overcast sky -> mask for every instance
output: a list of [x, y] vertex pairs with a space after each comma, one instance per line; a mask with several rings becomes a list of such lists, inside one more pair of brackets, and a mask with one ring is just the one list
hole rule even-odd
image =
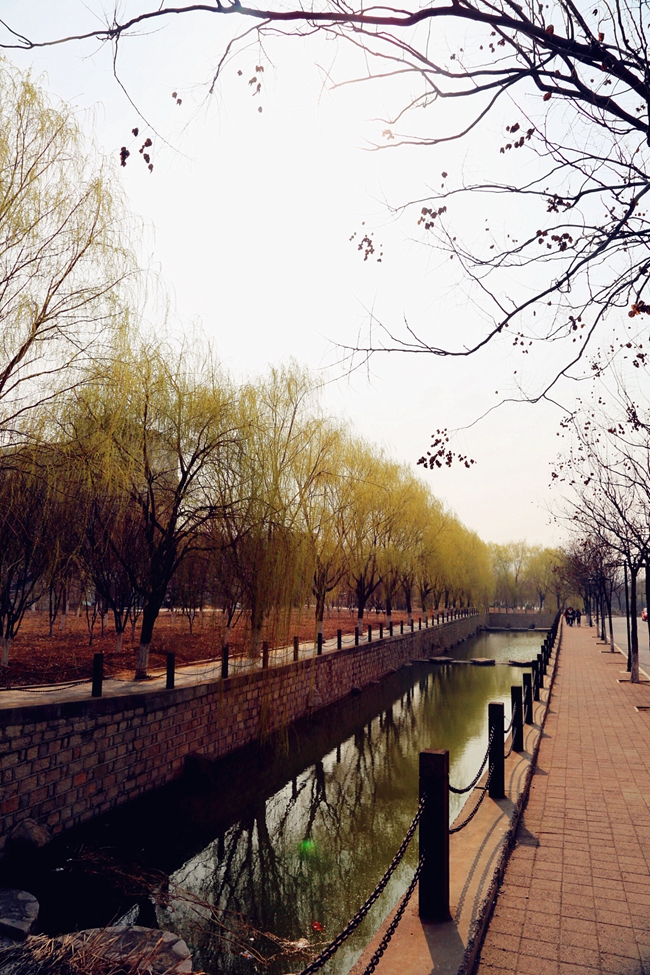
[[[174, 327], [199, 323], [227, 366], [242, 377], [291, 356], [330, 380], [323, 393], [325, 407], [409, 465], [425, 452], [435, 428], [461, 429], [454, 446], [477, 461], [474, 467], [422, 473], [437, 495], [486, 540], [502, 542], [523, 537], [534, 544], [557, 544], [563, 534], [551, 518], [550, 466], [558, 449], [559, 410], [551, 405], [506, 404], [478, 421], [490, 407], [517, 389], [513, 351], [503, 343], [476, 357], [456, 361], [394, 354], [374, 358], [368, 367], [349, 373], [341, 347], [367, 334], [372, 314], [398, 332], [407, 322], [426, 335], [429, 327], [453, 340], [484, 325], [482, 312], [449, 277], [448, 265], [424, 243], [414, 210], [397, 217], [387, 207], [426, 196], [426, 185], [439, 185], [441, 165], [476, 168], [481, 159], [451, 148], [443, 158], [422, 148], [369, 151], [402, 93], [395, 88], [353, 85], [332, 89], [330, 78], [343, 79], [357, 68], [331, 42], [291, 43], [271, 52], [247, 51], [228, 65], [222, 84], [211, 98], [206, 87], [226, 37], [216, 18], [178, 19], [162, 31], [125, 42], [118, 62], [120, 75], [143, 120], [112, 77], [110, 49], [88, 43], [11, 56], [20, 67], [32, 66], [53, 94], [70, 102], [83, 114], [85, 132], [114, 163], [132, 209], [145, 223], [140, 245], [143, 264], [156, 270], [171, 297]], [[3, 19], [36, 37], [93, 24], [93, 3], [4, 0]], [[152, 136], [154, 172], [149, 173], [137, 150], [146, 136]], [[365, 262], [356, 244], [366, 231], [372, 231], [376, 252]], [[549, 364], [529, 361], [526, 382], [536, 383]], [[118, 153], [123, 144], [132, 152], [126, 168], [118, 167]], [[264, 81], [260, 95], [248, 83], [253, 74]], [[561, 394], [570, 403], [570, 388]], [[263, 61], [265, 73], [254, 72]]]

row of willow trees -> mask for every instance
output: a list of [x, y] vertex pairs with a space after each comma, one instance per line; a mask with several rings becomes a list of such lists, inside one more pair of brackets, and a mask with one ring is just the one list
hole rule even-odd
[[136, 672], [145, 677], [155, 623], [167, 599], [186, 609], [189, 616], [205, 605], [222, 610], [227, 633], [240, 614], [245, 615], [251, 653], [257, 654], [264, 630], [284, 639], [293, 609], [310, 603], [316, 633], [321, 632], [327, 601], [353, 598], [359, 622], [378, 601], [389, 616], [398, 603], [411, 616], [416, 602], [423, 611], [440, 606], [486, 605], [493, 589], [489, 547], [450, 514], [416, 475], [321, 413], [314, 378], [294, 364], [272, 370], [255, 381], [234, 383], [207, 353], [160, 343], [139, 344], [132, 339], [91, 376], [32, 415], [31, 439], [4, 448], [0, 501], [0, 614], [3, 636], [3, 665], [9, 664], [10, 647], [27, 609], [39, 601], [49, 606], [51, 620], [73, 582], [86, 604], [106, 610], [113, 618], [119, 645], [129, 620], [139, 617], [140, 635]]

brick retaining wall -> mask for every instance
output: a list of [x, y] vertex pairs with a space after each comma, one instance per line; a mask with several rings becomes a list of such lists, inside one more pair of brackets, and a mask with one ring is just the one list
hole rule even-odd
[[552, 625], [556, 614], [552, 612], [534, 613], [521, 613], [489, 612], [486, 626], [490, 628], [517, 629], [526, 629], [530, 628], [549, 629]]
[[486, 626], [487, 616], [479, 615], [431, 628], [262, 671], [183, 688], [118, 697], [107, 697], [0, 710], [0, 852], [10, 831], [21, 819], [32, 818], [57, 833], [166, 783], [180, 774], [186, 757], [193, 752], [213, 759], [276, 731], [314, 710], [345, 697], [354, 686], [362, 687], [418, 657], [437, 655]]

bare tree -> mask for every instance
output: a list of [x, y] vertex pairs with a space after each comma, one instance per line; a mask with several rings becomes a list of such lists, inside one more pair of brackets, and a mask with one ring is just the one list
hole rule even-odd
[[[203, 31], [208, 20], [235, 24], [216, 56], [217, 66], [208, 86], [212, 92], [229, 62], [255, 37], [268, 45], [283, 38], [306, 44], [316, 30], [346, 42], [359, 56], [357, 81], [389, 82], [397, 100], [377, 145], [437, 147], [441, 173], [438, 192], [405, 188], [424, 239], [454, 260], [458, 282], [479, 302], [482, 324], [466, 323], [452, 333], [444, 321], [441, 334], [410, 325], [405, 332], [388, 322], [383, 333], [374, 324], [372, 340], [350, 348], [365, 355], [397, 350], [428, 355], [467, 357], [501, 336], [528, 356], [537, 343], [565, 343], [564, 353], [552, 361], [530, 398], [548, 397], [559, 376], [581, 372], [590, 342], [596, 373], [607, 361], [593, 340], [612, 309], [627, 309], [631, 321], [628, 340], [637, 343], [637, 316], [650, 313], [646, 240], [649, 226], [646, 209], [650, 90], [647, 7], [641, 0], [585, 4], [562, 0], [546, 5], [530, 0], [456, 0], [423, 6], [354, 8], [327, 0], [307, 5], [246, 6], [234, 0], [215, 4], [191, 3], [166, 7], [154, 2], [130, 16], [96, 9], [97, 22], [70, 35], [44, 37], [18, 12], [5, 26], [0, 42], [7, 50], [98, 40], [114, 45], [116, 64], [122, 39], [187, 18]], [[466, 142], [475, 155], [476, 180], [442, 164], [452, 142]], [[448, 456], [444, 434], [435, 438], [434, 455], [442, 460]], [[509, 217], [500, 230], [492, 218], [507, 204]], [[367, 233], [361, 246], [365, 257], [372, 253], [373, 242]], [[486, 233], [476, 234], [477, 216], [487, 219]], [[461, 201], [468, 194], [473, 198], [468, 211]]]
[[[598, 601], [609, 602], [609, 617], [616, 565], [626, 565], [630, 573], [631, 605], [636, 608], [637, 578], [642, 567], [647, 564], [650, 551], [650, 493], [648, 475], [650, 468], [650, 444], [645, 427], [638, 417], [629, 423], [601, 424], [595, 418], [595, 413], [590, 411], [572, 416], [565, 425], [571, 428], [575, 444], [558, 464], [552, 478], [571, 488], [572, 494], [566, 512], [572, 524], [582, 533], [599, 543], [592, 547], [590, 597]], [[637, 619], [634, 608], [631, 620], [631, 681], [639, 682]], [[610, 640], [613, 641], [610, 618]]]

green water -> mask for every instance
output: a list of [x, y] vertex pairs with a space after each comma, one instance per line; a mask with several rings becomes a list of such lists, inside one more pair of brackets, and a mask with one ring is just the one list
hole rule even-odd
[[[221, 910], [244, 913], [258, 929], [292, 940], [329, 941], [348, 921], [375, 886], [397, 849], [417, 808], [419, 752], [425, 748], [447, 748], [450, 753], [450, 780], [461, 787], [474, 776], [485, 751], [487, 739], [487, 706], [490, 701], [504, 701], [509, 722], [511, 684], [521, 684], [523, 669], [504, 666], [414, 665], [385, 680], [356, 699], [344, 702], [291, 732], [283, 754], [254, 750], [216, 765], [210, 786], [184, 802], [187, 816], [196, 820], [193, 830], [195, 850], [178, 835], [183, 863], [169, 870], [171, 882]], [[211, 973], [248, 973], [258, 970], [241, 941], [231, 954], [218, 948], [212, 924], [203, 913], [181, 900], [158, 912], [159, 924], [184, 936], [195, 953], [195, 965]], [[323, 971], [345, 974], [405, 889], [415, 868], [418, 846], [415, 840], [378, 904]], [[449, 653], [456, 658], [531, 659], [539, 651], [543, 633], [481, 634]], [[271, 973], [298, 972], [306, 961], [287, 957], [270, 964]], [[455, 818], [466, 798], [450, 795], [451, 819]], [[268, 951], [268, 942], [250, 941], [250, 946]], [[216, 827], [209, 842], [210, 822]], [[289, 774], [282, 783], [282, 768]]]

